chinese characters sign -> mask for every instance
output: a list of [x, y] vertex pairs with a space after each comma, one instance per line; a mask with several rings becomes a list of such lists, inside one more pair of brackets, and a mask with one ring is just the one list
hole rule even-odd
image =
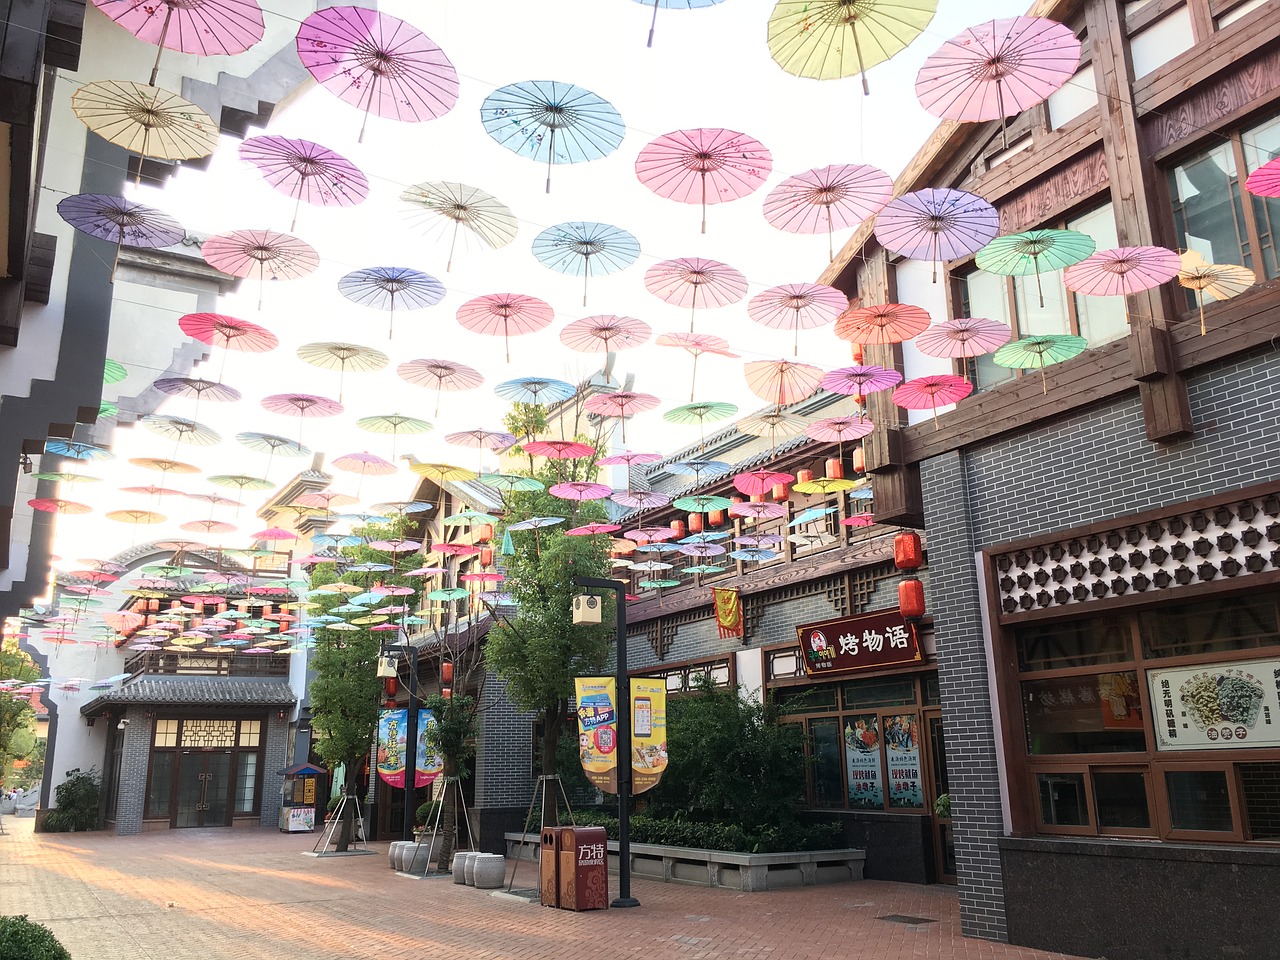
[[[392, 787], [404, 788], [408, 713], [407, 709], [383, 709], [379, 715], [377, 753], [377, 771], [381, 779]], [[415, 783], [417, 787], [429, 785], [437, 778], [443, 767], [443, 758], [432, 752], [427, 742], [429, 729], [435, 722], [432, 712], [428, 710], [419, 710]]]
[[876, 714], [845, 717], [844, 732], [849, 804], [851, 808], [882, 810], [884, 802], [879, 725], [879, 720]]
[[1178, 669], [1147, 672], [1158, 750], [1206, 750], [1280, 746], [1280, 659], [1231, 662]]
[[914, 627], [906, 622], [897, 611], [887, 611], [805, 625], [796, 628], [806, 672], [810, 676], [876, 669], [902, 664], [921, 663], [922, 656]]
[[664, 679], [632, 678], [630, 682], [632, 721], [631, 727], [633, 776], [632, 795], [646, 791], [658, 783], [667, 764], [666, 688]]

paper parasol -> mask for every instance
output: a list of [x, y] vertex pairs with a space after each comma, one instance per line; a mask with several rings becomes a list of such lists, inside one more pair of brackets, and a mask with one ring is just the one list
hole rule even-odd
[[829, 242], [829, 261], [834, 259], [833, 230], [852, 227], [875, 215], [892, 197], [892, 180], [888, 174], [876, 167], [863, 164], [839, 164], [809, 170], [785, 180], [768, 194], [764, 203], [764, 217], [771, 225], [786, 232], [800, 234], [827, 233]]
[[459, 228], [464, 228], [490, 248], [497, 249], [510, 243], [517, 235], [518, 221], [510, 209], [487, 192], [466, 184], [442, 181], [423, 183], [409, 188], [400, 194], [400, 199], [411, 204], [415, 211], [425, 211], [426, 217], [452, 223], [449, 254], [446, 271], [451, 269]]
[[890, 303], [848, 310], [837, 322], [834, 332], [838, 338], [860, 344], [882, 345], [902, 342], [912, 338], [929, 327], [930, 317], [926, 310], [914, 305]]
[[57, 210], [62, 219], [78, 230], [92, 236], [113, 242], [116, 246], [110, 275], [113, 282], [122, 245], [146, 248], [159, 248], [181, 243], [186, 234], [185, 229], [169, 215], [157, 209], [120, 197], [95, 194], [77, 194], [65, 198], [58, 203]]
[[702, 205], [701, 233], [706, 233], [706, 205], [734, 200], [749, 195], [763, 185], [772, 169], [772, 156], [764, 145], [746, 134], [722, 128], [694, 128], [674, 131], [657, 138], [641, 149], [635, 162], [635, 172], [640, 182], [659, 196], [679, 202]]
[[397, 366], [397, 375], [408, 383], [435, 390], [436, 394], [435, 416], [439, 415], [440, 392], [445, 391], [462, 391], [476, 388], [483, 383], [483, 377], [479, 372], [466, 365], [452, 361], [426, 358], [411, 360]]
[[238, 150], [240, 158], [254, 166], [270, 186], [296, 200], [290, 230], [295, 229], [299, 205], [304, 201], [317, 206], [348, 206], [362, 203], [368, 194], [368, 180], [355, 164], [335, 151], [311, 141], [264, 134], [244, 140]]
[[645, 323], [635, 318], [613, 315], [598, 315], [579, 319], [571, 323], [560, 331], [561, 342], [570, 349], [587, 353], [616, 351], [640, 346], [648, 340], [653, 330]]
[[555, 317], [551, 306], [540, 299], [520, 294], [501, 293], [482, 296], [468, 301], [457, 308], [457, 320], [464, 328], [479, 334], [504, 337], [506, 361], [510, 363], [509, 340], [511, 336], [528, 334], [549, 326]]
[[590, 277], [610, 274], [629, 267], [640, 255], [640, 245], [636, 238], [626, 230], [609, 224], [580, 221], [570, 221], [548, 227], [536, 236], [532, 245], [532, 251], [536, 259], [550, 270], [567, 275], [583, 277], [583, 307], [587, 305], [588, 284]]
[[1238, 265], [1224, 265], [1207, 263], [1200, 254], [1190, 251], [1181, 255], [1182, 266], [1178, 274], [1178, 281], [1180, 285], [1195, 292], [1202, 336], [1206, 334], [1204, 310], [1204, 294], [1208, 295], [1219, 301], [1230, 299], [1242, 293], [1256, 283], [1256, 275], [1249, 268]]
[[723, 307], [740, 301], [746, 294], [748, 287], [745, 276], [733, 267], [718, 261], [694, 257], [662, 261], [649, 268], [645, 275], [645, 286], [648, 291], [666, 302], [679, 307], [689, 307], [691, 311], [690, 332], [693, 333], [697, 307]]
[[159, 47], [148, 83], [155, 85], [162, 51], [168, 49], [199, 56], [225, 56], [244, 52], [261, 40], [264, 34], [263, 14], [257, 0], [129, 0], [93, 0], [95, 6], [107, 16], [141, 40]]
[[316, 342], [301, 345], [297, 350], [297, 356], [305, 362], [322, 369], [335, 370], [340, 372], [338, 403], [342, 402], [345, 373], [349, 371], [355, 373], [373, 373], [389, 365], [389, 357], [380, 351], [369, 347], [343, 342]]
[[770, 288], [751, 298], [748, 305], [748, 315], [756, 322], [773, 329], [790, 330], [794, 332], [794, 349], [798, 356], [798, 334], [801, 329], [813, 329], [832, 323], [848, 306], [848, 297], [836, 288], [818, 284], [806, 283], [802, 284], [786, 284]]
[[894, 404], [909, 409], [928, 409], [932, 411], [935, 427], [938, 428], [937, 407], [955, 403], [972, 393], [973, 385], [962, 377], [944, 374], [918, 377], [907, 381], [895, 389], [891, 399]]
[[963, 257], [984, 247], [997, 235], [999, 223], [997, 212], [987, 201], [973, 194], [953, 189], [924, 189], [895, 198], [878, 214], [874, 232], [877, 240], [889, 251], [914, 259], [932, 261], [933, 278], [936, 283], [938, 262]]
[[1007, 344], [996, 351], [992, 358], [997, 365], [1018, 369], [1039, 369], [1042, 374], [1042, 392], [1047, 394], [1047, 379], [1044, 373], [1045, 366], [1074, 358], [1087, 348], [1087, 341], [1083, 336], [1061, 335], [1031, 335]]

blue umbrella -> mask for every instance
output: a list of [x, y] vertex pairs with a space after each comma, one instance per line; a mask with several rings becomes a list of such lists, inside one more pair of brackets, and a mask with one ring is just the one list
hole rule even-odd
[[716, 477], [726, 475], [733, 470], [732, 465], [726, 462], [702, 459], [695, 459], [669, 464], [666, 469], [671, 473], [679, 475], [689, 475], [697, 477]]
[[795, 527], [803, 525], [830, 514], [836, 512], [837, 507], [832, 506], [830, 507], [812, 507], [804, 510], [795, 517], [788, 525], [790, 527]]
[[481, 119], [486, 132], [500, 144], [523, 157], [547, 163], [546, 192], [550, 192], [551, 165], [584, 162], [604, 157], [618, 148], [625, 134], [625, 126], [619, 113], [610, 103], [589, 90], [564, 82], [535, 80], [512, 84], [495, 90], [481, 105]]
[[511, 402], [531, 404], [558, 403], [569, 399], [575, 394], [575, 388], [572, 384], [559, 380], [529, 376], [511, 380], [498, 384], [495, 388], [496, 395]]
[[390, 312], [389, 338], [392, 334], [395, 307], [412, 310], [436, 305], [444, 299], [447, 290], [439, 280], [423, 272], [409, 268], [387, 266], [360, 269], [344, 275], [338, 282], [339, 291], [355, 303]]
[[654, 11], [648, 36], [647, 46], [652, 47], [655, 26], [656, 26], [657, 9], [679, 9], [683, 10], [707, 8], [718, 4], [724, 0], [635, 0], [637, 2], [652, 6]]
[[560, 273], [584, 278], [583, 306], [587, 306], [587, 283], [591, 275], [606, 275], [623, 269], [635, 262], [641, 252], [639, 242], [632, 234], [616, 226], [594, 222], [571, 221], [554, 225], [541, 232], [533, 241], [532, 250], [535, 257], [546, 267]]
[[778, 555], [776, 551], [763, 548], [746, 548], [733, 551], [728, 555], [736, 560], [762, 562], [776, 558]]
[[90, 443], [79, 441], [63, 439], [47, 439], [45, 446], [45, 453], [85, 461], [97, 461], [113, 459], [115, 455], [106, 448]]

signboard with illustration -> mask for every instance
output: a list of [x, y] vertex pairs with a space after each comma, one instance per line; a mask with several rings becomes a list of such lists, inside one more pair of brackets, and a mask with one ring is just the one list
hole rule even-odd
[[[381, 710], [379, 716], [377, 750], [377, 771], [380, 778], [390, 786], [404, 789], [406, 776], [407, 730], [408, 710], [404, 708]], [[427, 743], [428, 728], [435, 723], [433, 712], [424, 709], [419, 711], [416, 753], [415, 787], [431, 785], [443, 769], [443, 758], [433, 753]]]
[[432, 710], [423, 709], [419, 711], [416, 763], [417, 767], [415, 781], [417, 787], [427, 786], [434, 782], [442, 772], [444, 763], [442, 756], [433, 752], [427, 741], [428, 734], [436, 722]]
[[[578, 708], [580, 759], [584, 771], [589, 781], [600, 790], [610, 793], [617, 793], [617, 741], [616, 682], [613, 678], [588, 677], [574, 679]], [[665, 732], [665, 711], [663, 720]]]
[[917, 714], [890, 715], [884, 718], [884, 737], [887, 755], [889, 798], [889, 808], [906, 808], [919, 809], [924, 806], [920, 761], [920, 729]]
[[923, 658], [914, 627], [906, 622], [899, 612], [893, 610], [825, 621], [796, 627], [797, 635], [807, 676], [821, 676], [919, 663]]
[[1153, 715], [1158, 750], [1208, 750], [1280, 746], [1280, 660], [1268, 659], [1230, 662], [1177, 669], [1147, 671]]
[[849, 807], [856, 809], [869, 809], [882, 810], [884, 806], [884, 796], [879, 721], [877, 714], [845, 717], [844, 731]]
[[665, 678], [631, 678], [630, 685], [632, 720], [631, 726], [633, 779], [632, 794], [639, 794], [653, 787], [659, 782], [668, 762], [667, 748], [666, 693]]

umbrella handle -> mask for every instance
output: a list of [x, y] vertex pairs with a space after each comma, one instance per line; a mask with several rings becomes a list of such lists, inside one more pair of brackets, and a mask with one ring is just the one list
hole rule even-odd
[[700, 171], [701, 198], [701, 212], [702, 216], [701, 229], [702, 234], [706, 235], [706, 171]]
[[659, 0], [654, 0], [653, 5], [653, 13], [648, 36], [647, 47], [652, 49], [654, 35], [656, 24], [657, 13], [659, 6]]
[[150, 76], [148, 85], [154, 87], [156, 83], [160, 61], [164, 48], [164, 44], [172, 15], [174, 7], [171, 3], [166, 3], [166, 13], [159, 40], [157, 42], [157, 53]]
[[869, 86], [867, 81], [863, 64], [863, 59], [856, 29], [856, 21], [850, 21], [850, 26], [855, 48], [864, 96], [869, 95]]
[[555, 127], [551, 127], [549, 139], [546, 183], [545, 192], [549, 195], [551, 187], [551, 171], [554, 155]]

